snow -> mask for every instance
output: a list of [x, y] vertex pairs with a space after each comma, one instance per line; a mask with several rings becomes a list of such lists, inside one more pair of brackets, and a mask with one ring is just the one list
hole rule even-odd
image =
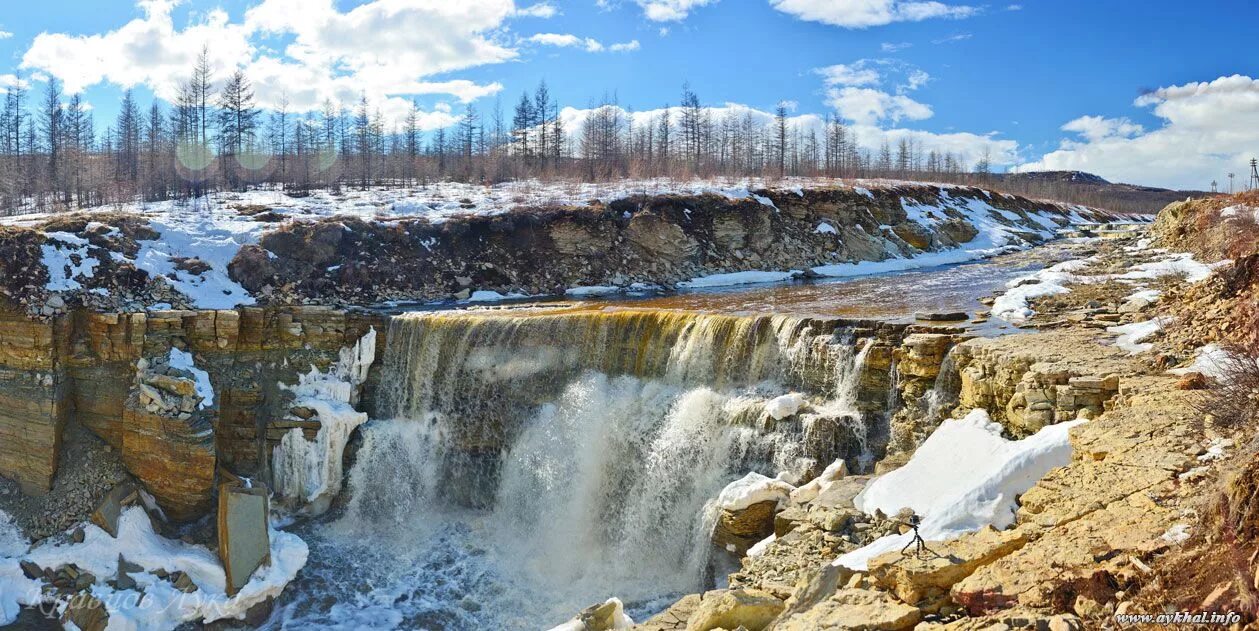
[[45, 287], [50, 291], [68, 291], [81, 289], [82, 285], [75, 278], [92, 278], [99, 261], [88, 254], [88, 241], [71, 233], [59, 232], [48, 232], [46, 236], [46, 243], [41, 246], [42, 262], [48, 271], [48, 281]]
[[1080, 282], [1083, 278], [1073, 273], [1085, 267], [1092, 262], [1093, 258], [1066, 261], [1028, 275], [1017, 278], [1007, 283], [1007, 291], [995, 300], [991, 310], [992, 315], [1012, 322], [1024, 321], [1035, 313], [1029, 306], [1029, 302], [1033, 299], [1046, 296], [1068, 293], [1069, 289], [1065, 285], [1072, 282]]
[[769, 401], [765, 405], [765, 411], [775, 420], [781, 420], [796, 414], [805, 402], [803, 394], [793, 392], [775, 398]]
[[1234, 446], [1234, 442], [1230, 439], [1220, 438], [1214, 438], [1208, 445], [1206, 451], [1197, 457], [1198, 461], [1206, 463], [1224, 459], [1227, 455], [1226, 449]]
[[1259, 222], [1259, 208], [1243, 205], [1236, 205], [1221, 209], [1219, 217], [1231, 219], [1239, 219], [1248, 215], [1253, 218], [1254, 221]]
[[[945, 421], [923, 443], [903, 467], [872, 480], [854, 501], [857, 508], [869, 514], [879, 510], [892, 516], [908, 507], [922, 518], [919, 533], [928, 541], [946, 540], [990, 525], [1001, 530], [1013, 524], [1019, 495], [1025, 492], [1052, 469], [1070, 463], [1071, 448], [1068, 438], [1070, 429], [1084, 422], [1079, 420], [1047, 426], [1029, 438], [1013, 441], [1001, 437], [1002, 426], [991, 421], [985, 409], [974, 409], [964, 419]], [[833, 564], [864, 571], [870, 559], [885, 552], [898, 550], [911, 540], [912, 534], [889, 535], [839, 557]]]
[[1131, 294], [1125, 298], [1125, 302], [1131, 302], [1139, 300], [1143, 300], [1152, 303], [1156, 301], [1161, 297], [1162, 293], [1161, 291], [1154, 289], [1143, 288]]
[[767, 501], [775, 501], [781, 505], [787, 500], [791, 492], [795, 487], [780, 479], [767, 477], [756, 472], [750, 472], [742, 478], [727, 485], [721, 492], [716, 501], [717, 507], [729, 511], [737, 511], [745, 509], [755, 504]]
[[376, 332], [373, 327], [353, 347], [342, 349], [338, 360], [325, 374], [312, 367], [310, 373], [301, 376], [298, 384], [288, 388], [296, 394], [294, 405], [308, 407], [316, 411], [321, 426], [314, 442], [308, 441], [300, 429], [294, 428], [284, 435], [273, 455], [273, 465], [275, 490], [280, 496], [296, 499], [309, 505], [313, 512], [321, 512], [341, 488], [344, 449], [353, 430], [368, 420], [368, 415], [353, 409], [362, 385], [366, 380], [376, 352]]
[[[619, 599], [614, 597], [607, 600], [604, 605], [613, 604], [612, 622], [611, 631], [626, 631], [632, 628], [635, 623], [628, 615], [624, 613], [623, 603]], [[548, 631], [584, 631], [588, 628], [579, 616], [571, 620], [552, 628]]]
[[829, 223], [825, 222], [821, 222], [815, 229], [815, 233], [820, 234], [838, 234], [837, 229]]
[[1138, 280], [1143, 279], [1155, 279], [1173, 275], [1183, 276], [1188, 282], [1196, 283], [1208, 278], [1215, 269], [1231, 264], [1229, 260], [1206, 264], [1195, 261], [1192, 254], [1186, 253], [1175, 253], [1160, 260], [1133, 266], [1129, 271], [1116, 277], [1120, 279]]
[[207, 372], [195, 366], [195, 362], [191, 353], [177, 348], [172, 347], [169, 356], [169, 362], [172, 367], [188, 371], [193, 374], [195, 382], [195, 390], [198, 396], [203, 397], [199, 408], [204, 409], [214, 405], [215, 394]]
[[1228, 376], [1228, 367], [1231, 360], [1231, 354], [1215, 343], [1203, 346], [1195, 351], [1193, 362], [1189, 366], [1170, 370], [1167, 372], [1177, 375], [1183, 375], [1191, 373], [1198, 373], [1218, 381]]
[[1173, 544], [1179, 544], [1188, 540], [1190, 536], [1190, 527], [1188, 524], [1180, 523], [1172, 526], [1164, 533], [1159, 537], [1164, 541]]
[[27, 550], [29, 543], [8, 514], [0, 510], [0, 558], [4, 557], [15, 556], [23, 553]]
[[1116, 346], [1132, 355], [1139, 354], [1153, 349], [1153, 344], [1144, 341], [1163, 329], [1165, 325], [1169, 324], [1174, 320], [1170, 317], [1158, 317], [1147, 321], [1117, 326], [1107, 327], [1106, 332], [1118, 335]]
[[763, 555], [770, 545], [777, 539], [776, 535], [772, 534], [755, 544], [747, 550], [746, 556], [750, 558], [755, 558]]
[[803, 503], [811, 501], [824, 492], [835, 482], [843, 478], [846, 474], [846, 462], [842, 459], [838, 459], [826, 467], [818, 477], [792, 491], [789, 498], [794, 502]]
[[689, 281], [684, 281], [677, 284], [678, 288], [693, 289], [706, 288], [789, 281], [794, 279], [802, 274], [798, 269], [786, 272], [774, 271], [748, 271], [718, 274], [694, 278]]
[[531, 297], [526, 294], [512, 292], [507, 294], [489, 290], [479, 290], [471, 293], [470, 297], [465, 301], [474, 303], [493, 302], [521, 299], [525, 299]]
[[[204, 547], [164, 538], [154, 532], [149, 518], [140, 507], [129, 507], [119, 519], [118, 537], [114, 538], [94, 524], [83, 524], [84, 542], [40, 546], [18, 555], [45, 568], [55, 568], [72, 563], [98, 577], [99, 582], [91, 588], [92, 594], [103, 602], [109, 612], [109, 629], [125, 631], [169, 630], [191, 621], [211, 622], [222, 619], [243, 619], [247, 610], [255, 604], [277, 596], [307, 562], [308, 546], [295, 535], [271, 529], [270, 564], [259, 569], [235, 596], [227, 598], [225, 573], [216, 555]], [[0, 558], [0, 623], [11, 621], [19, 604], [34, 605], [38, 597], [38, 583], [25, 579], [17, 565], [18, 558]], [[137, 592], [115, 590], [102, 582], [116, 575], [120, 556], [145, 568], [147, 572], [135, 572], [130, 575], [145, 593], [141, 602]], [[176, 590], [172, 584], [148, 572], [159, 569], [185, 572], [200, 589], [190, 595]], [[10, 568], [17, 568], [16, 579]]]
[[611, 295], [622, 291], [621, 287], [611, 286], [583, 286], [579, 287], [574, 287], [566, 290], [565, 295], [572, 297], [595, 297]]

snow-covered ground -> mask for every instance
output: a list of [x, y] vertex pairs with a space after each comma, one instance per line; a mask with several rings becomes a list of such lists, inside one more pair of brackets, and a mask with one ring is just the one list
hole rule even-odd
[[[872, 480], [854, 501], [857, 508], [871, 515], [876, 509], [894, 516], [904, 508], [910, 508], [922, 519], [919, 531], [927, 541], [947, 540], [990, 525], [1002, 530], [1014, 523], [1018, 495], [1025, 492], [1053, 468], [1068, 465], [1071, 455], [1069, 430], [1085, 421], [1071, 421], [1047, 426], [1029, 438], [1013, 441], [1002, 438], [1002, 426], [991, 421], [985, 409], [974, 409], [964, 419], [944, 421], [919, 447], [905, 466]], [[901, 549], [912, 539], [911, 533], [882, 537], [861, 548], [840, 556], [833, 564], [865, 571], [869, 560], [880, 554]]]
[[[242, 618], [250, 607], [279, 594], [305, 564], [308, 556], [308, 546], [298, 536], [271, 529], [270, 563], [258, 570], [240, 592], [230, 598], [226, 594], [226, 577], [218, 558], [207, 548], [165, 538], [154, 532], [148, 516], [137, 506], [125, 510], [120, 519], [117, 539], [93, 524], [84, 525], [84, 542], [10, 548], [7, 555], [0, 555], [0, 624], [11, 623], [23, 605], [34, 606], [40, 603], [40, 583], [25, 577], [19, 565], [19, 560], [27, 560], [45, 568], [57, 568], [71, 563], [100, 579], [90, 589], [92, 595], [103, 602], [109, 614], [109, 629], [144, 631], [166, 631], [187, 622]], [[145, 595], [141, 600], [137, 591], [116, 589], [104, 583], [104, 579], [118, 575], [120, 557], [145, 569], [129, 574]], [[185, 593], [176, 589], [172, 583], [151, 573], [160, 570], [186, 573], [198, 587], [197, 592]]]
[[1035, 315], [1029, 304], [1034, 298], [1070, 293], [1069, 285], [1107, 282], [1115, 280], [1134, 284], [1134, 292], [1125, 298], [1126, 303], [1136, 300], [1156, 301], [1162, 293], [1140, 283], [1177, 275], [1189, 283], [1202, 282], [1215, 271], [1232, 263], [1228, 260], [1208, 264], [1199, 262], [1190, 253], [1168, 253], [1162, 250], [1139, 248], [1159, 257], [1153, 261], [1137, 264], [1120, 274], [1077, 274], [1094, 261], [1096, 257], [1067, 261], [1012, 280], [1007, 284], [1008, 290], [995, 300], [992, 310], [992, 315], [1017, 324]]

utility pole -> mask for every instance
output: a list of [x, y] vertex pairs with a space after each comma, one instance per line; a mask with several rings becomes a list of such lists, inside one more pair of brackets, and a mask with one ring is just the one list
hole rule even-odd
[[1218, 192], [1217, 189], [1217, 182], [1216, 180], [1212, 180], [1211, 185], [1211, 193], [1214, 194]]
[[1259, 159], [1253, 158], [1249, 161], [1250, 169], [1250, 175], [1247, 188], [1249, 190], [1254, 190], [1259, 187]]
[[1235, 173], [1228, 173], [1229, 183], [1229, 195], [1233, 194], [1234, 190], [1234, 183]]

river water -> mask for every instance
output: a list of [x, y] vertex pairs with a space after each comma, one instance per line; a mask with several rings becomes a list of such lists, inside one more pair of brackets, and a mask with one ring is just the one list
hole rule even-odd
[[[869, 468], [892, 410], [858, 402], [858, 383], [869, 341], [860, 330], [817, 323], [820, 316], [907, 321], [917, 312], [970, 311], [982, 308], [976, 300], [1016, 277], [1071, 256], [1071, 245], [1057, 244], [984, 262], [823, 282], [734, 288], [610, 301], [569, 301], [475, 310], [410, 313], [395, 318], [386, 337], [384, 363], [343, 495], [327, 515], [291, 527], [312, 547], [309, 564], [286, 591], [269, 624], [272, 629], [548, 629], [587, 606], [617, 595], [636, 620], [642, 621], [682, 595], [719, 584], [731, 562], [707, 543], [716, 513], [712, 501], [725, 485], [751, 471], [801, 478], [839, 458]], [[802, 393], [807, 403], [800, 413], [776, 423], [766, 422], [766, 402], [789, 393]], [[979, 334], [999, 334], [1002, 323], [975, 325]]]

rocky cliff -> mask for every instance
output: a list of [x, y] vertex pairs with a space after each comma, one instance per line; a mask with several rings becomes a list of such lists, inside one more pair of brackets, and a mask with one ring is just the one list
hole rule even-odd
[[155, 311], [127, 314], [96, 313], [78, 310], [52, 318], [30, 319], [23, 313], [0, 315], [0, 437], [0, 475], [18, 481], [26, 492], [37, 494], [51, 489], [60, 464], [60, 446], [67, 423], [79, 424], [91, 430], [117, 452], [125, 466], [157, 500], [168, 515], [179, 521], [197, 518], [210, 509], [218, 466], [243, 475], [266, 477], [270, 450], [291, 427], [318, 426], [318, 420], [294, 418], [287, 407], [292, 398], [281, 385], [295, 383], [299, 374], [327, 366], [374, 325], [379, 327], [380, 319], [317, 307], [249, 308], [227, 311]]
[[604, 201], [571, 202], [435, 217], [382, 210], [373, 215], [328, 213], [307, 216], [290, 207], [300, 199], [257, 205], [196, 200], [181, 206], [173, 201], [152, 212], [91, 212], [47, 218], [12, 219], [0, 232], [0, 294], [35, 316], [50, 316], [81, 306], [94, 310], [133, 311], [149, 306], [219, 308], [255, 304], [317, 304], [365, 305], [384, 301], [464, 300], [479, 291], [511, 295], [557, 295], [576, 287], [671, 287], [693, 278], [740, 271], [769, 271], [810, 275], [818, 267], [950, 253], [948, 261], [965, 260], [1042, 242], [1070, 224], [1111, 219], [1101, 211], [967, 188], [900, 183], [859, 188], [839, 187], [690, 194], [632, 195]]

